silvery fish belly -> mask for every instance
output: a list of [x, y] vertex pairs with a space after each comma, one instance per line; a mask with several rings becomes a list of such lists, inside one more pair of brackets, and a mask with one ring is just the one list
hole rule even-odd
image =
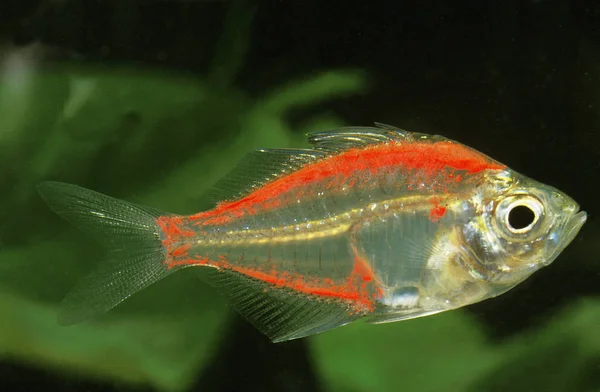
[[59, 321], [66, 324], [75, 323], [109, 309], [137, 291], [179, 269], [191, 267], [228, 297], [240, 313], [273, 341], [283, 341], [311, 335], [361, 319], [377, 323], [420, 317], [471, 304], [506, 292], [540, 268], [551, 263], [573, 239], [587, 218], [572, 199], [558, 190], [522, 176], [502, 164], [466, 146], [442, 137], [413, 133], [382, 125], [310, 134], [311, 149], [296, 150], [282, 149], [259, 150], [248, 155], [241, 164], [216, 186], [215, 194], [222, 200], [214, 209], [187, 216], [168, 214], [121, 201], [76, 186], [52, 182], [40, 184], [39, 190], [52, 209], [112, 248], [113, 262], [102, 265], [65, 298]]

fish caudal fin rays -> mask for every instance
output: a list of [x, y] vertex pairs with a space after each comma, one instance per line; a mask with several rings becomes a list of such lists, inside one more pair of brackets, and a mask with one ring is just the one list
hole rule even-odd
[[125, 202], [73, 185], [56, 182], [43, 182], [37, 187], [41, 196], [53, 211], [82, 230], [95, 238], [108, 249], [108, 262], [101, 263], [93, 272], [79, 282], [71, 292], [63, 300], [58, 318], [61, 325], [71, 325], [93, 317], [112, 308], [136, 292], [165, 277], [171, 272], [164, 263], [165, 252], [160, 240], [161, 230], [155, 220], [161, 213], [152, 209]]
[[322, 299], [309, 295], [298, 294], [289, 289], [275, 287], [270, 284], [248, 277], [233, 271], [210, 269], [197, 269], [199, 276], [214, 286], [228, 298], [237, 311], [255, 327], [275, 343], [304, 337], [345, 325], [364, 316], [359, 312], [353, 312], [351, 307], [339, 301]]

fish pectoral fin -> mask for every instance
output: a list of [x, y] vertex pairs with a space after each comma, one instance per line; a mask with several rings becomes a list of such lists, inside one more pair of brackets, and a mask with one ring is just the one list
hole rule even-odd
[[280, 288], [268, 283], [249, 277], [237, 272], [228, 270], [205, 269], [200, 267], [198, 271], [202, 279], [214, 286], [225, 295], [240, 314], [245, 318], [257, 329], [275, 343], [301, 338], [348, 324], [365, 315], [354, 311], [350, 305], [338, 300], [328, 299], [323, 299], [314, 295], [298, 293], [288, 288]]

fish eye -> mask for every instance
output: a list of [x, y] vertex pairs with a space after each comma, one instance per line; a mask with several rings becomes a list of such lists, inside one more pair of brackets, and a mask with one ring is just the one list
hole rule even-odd
[[544, 215], [544, 207], [541, 201], [534, 196], [517, 194], [507, 197], [500, 202], [496, 208], [496, 221], [502, 232], [507, 236], [513, 239], [529, 237], [530, 233], [535, 233]]
[[525, 229], [529, 226], [535, 221], [536, 217], [535, 212], [529, 207], [525, 205], [516, 205], [509, 211], [507, 216], [508, 220], [507, 222], [507, 226], [514, 231], [517, 231]]

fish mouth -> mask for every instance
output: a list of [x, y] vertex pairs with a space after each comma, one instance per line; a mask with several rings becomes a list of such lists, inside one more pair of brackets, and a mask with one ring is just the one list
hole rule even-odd
[[565, 228], [566, 244], [570, 243], [575, 237], [587, 219], [587, 214], [584, 210], [576, 213], [569, 219], [567, 224]]
[[565, 222], [563, 225], [563, 235], [562, 246], [557, 247], [557, 248], [547, 260], [544, 264], [546, 266], [552, 263], [556, 258], [573, 240], [576, 236], [587, 219], [587, 213], [583, 211], [576, 212], [580, 209], [576, 208], [573, 211], [573, 215], [565, 220]]

